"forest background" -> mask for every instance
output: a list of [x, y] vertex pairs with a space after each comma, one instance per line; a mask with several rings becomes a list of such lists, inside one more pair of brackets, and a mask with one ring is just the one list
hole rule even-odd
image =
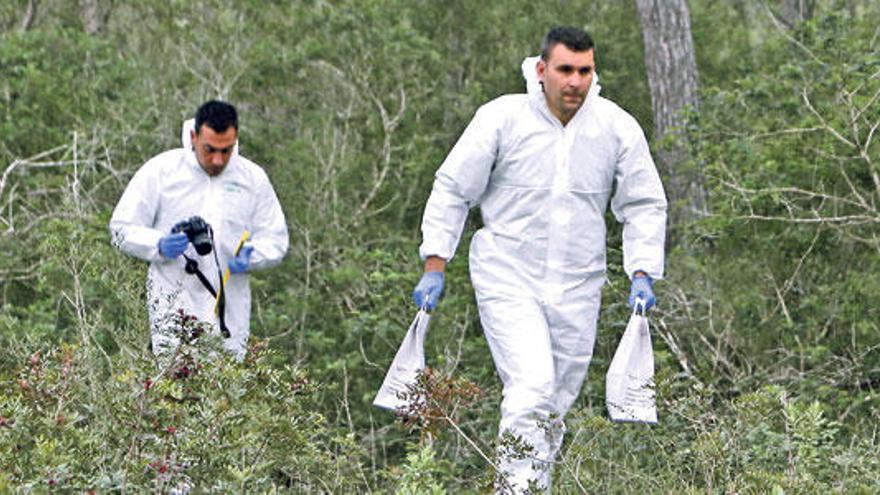
[[[11, 0], [0, 4], [0, 362], [0, 491], [17, 491], [225, 492], [436, 493], [481, 492], [491, 487], [500, 387], [481, 331], [464, 255], [450, 265], [446, 295], [433, 317], [426, 350], [432, 372], [421, 384], [429, 405], [407, 424], [370, 404], [414, 312], [409, 295], [420, 274], [419, 223], [434, 171], [480, 104], [498, 95], [525, 91], [519, 65], [553, 24], [585, 27], [595, 39], [603, 94], [637, 117], [650, 139], [673, 205], [666, 279], [655, 286], [659, 303], [652, 316], [660, 421], [657, 426], [611, 424], [604, 413], [604, 374], [628, 316], [618, 225], [609, 217], [609, 276], [591, 373], [569, 418], [567, 442], [554, 472], [558, 493], [875, 493], [880, 485], [880, 340], [878, 204], [880, 197], [880, 3], [868, 0], [520, 1], [209, 1]], [[253, 275], [253, 346], [242, 365], [215, 354], [210, 338], [185, 347], [173, 365], [160, 368], [146, 350], [145, 264], [111, 248], [106, 225], [113, 207], [134, 171], [151, 156], [179, 145], [180, 125], [209, 97], [230, 100], [241, 110], [241, 153], [265, 167], [281, 200], [291, 233], [291, 251], [280, 268]], [[679, 53], [691, 59], [670, 81], [687, 81], [690, 93], [670, 115], [656, 66], [674, 44], [649, 42], [658, 29], [692, 44]], [[480, 222], [474, 214], [462, 245]]]

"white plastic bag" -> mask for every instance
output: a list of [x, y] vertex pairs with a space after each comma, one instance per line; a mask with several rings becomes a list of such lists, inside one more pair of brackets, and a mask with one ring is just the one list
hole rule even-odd
[[426, 311], [420, 310], [409, 328], [399, 349], [373, 402], [375, 406], [396, 411], [407, 404], [407, 400], [401, 399], [400, 394], [407, 392], [407, 386], [416, 382], [418, 372], [425, 367], [424, 342], [428, 327], [430, 316]]
[[654, 382], [654, 360], [648, 321], [647, 317], [634, 311], [630, 319], [613, 358], [606, 376], [606, 403], [611, 421], [626, 422], [658, 423]]

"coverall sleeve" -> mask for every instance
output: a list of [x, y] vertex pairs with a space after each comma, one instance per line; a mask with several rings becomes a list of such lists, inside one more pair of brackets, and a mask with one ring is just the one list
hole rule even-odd
[[283, 259], [289, 248], [289, 236], [285, 217], [276, 194], [267, 176], [263, 174], [256, 189], [257, 196], [256, 207], [252, 225], [253, 229], [250, 243], [254, 248], [250, 261], [250, 268], [255, 269], [262, 269], [278, 265]]
[[431, 256], [437, 256], [448, 261], [453, 258], [462, 233], [469, 209], [477, 204], [487, 187], [492, 168], [498, 153], [499, 131], [498, 123], [501, 119], [491, 111], [488, 105], [484, 105], [477, 112], [435, 175], [432, 191], [426, 205], [421, 228], [423, 240], [419, 250], [422, 261]]
[[667, 203], [663, 187], [649, 150], [644, 134], [635, 119], [628, 117], [623, 127], [621, 148], [615, 173], [617, 187], [611, 203], [612, 210], [617, 220], [623, 224], [623, 238], [624, 270], [631, 279], [635, 270], [642, 270], [655, 280], [663, 278], [664, 266], [664, 251]]
[[157, 212], [159, 200], [158, 186], [159, 175], [155, 166], [148, 162], [132, 178], [115, 208], [109, 223], [111, 242], [114, 246], [128, 254], [150, 262], [159, 262], [164, 260], [158, 250], [158, 241], [165, 233], [153, 228]]

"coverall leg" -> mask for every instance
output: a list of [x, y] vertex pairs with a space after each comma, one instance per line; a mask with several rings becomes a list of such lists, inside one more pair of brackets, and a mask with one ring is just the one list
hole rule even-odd
[[477, 296], [482, 326], [498, 373], [504, 386], [499, 433], [509, 432], [529, 445], [530, 451], [518, 455], [505, 448], [501, 449], [499, 463], [507, 481], [516, 492], [525, 491], [531, 480], [544, 489], [549, 489], [552, 463], [562, 444], [564, 429], [562, 419], [580, 392], [593, 351], [603, 277], [597, 277], [578, 291], [550, 304], [530, 295], [515, 295], [478, 289]]

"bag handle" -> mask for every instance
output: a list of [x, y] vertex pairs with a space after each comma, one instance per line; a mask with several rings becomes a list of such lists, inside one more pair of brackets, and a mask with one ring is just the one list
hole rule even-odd
[[646, 311], [645, 307], [646, 301], [644, 298], [638, 297], [634, 299], [633, 314], [634, 315], [646, 316]]

